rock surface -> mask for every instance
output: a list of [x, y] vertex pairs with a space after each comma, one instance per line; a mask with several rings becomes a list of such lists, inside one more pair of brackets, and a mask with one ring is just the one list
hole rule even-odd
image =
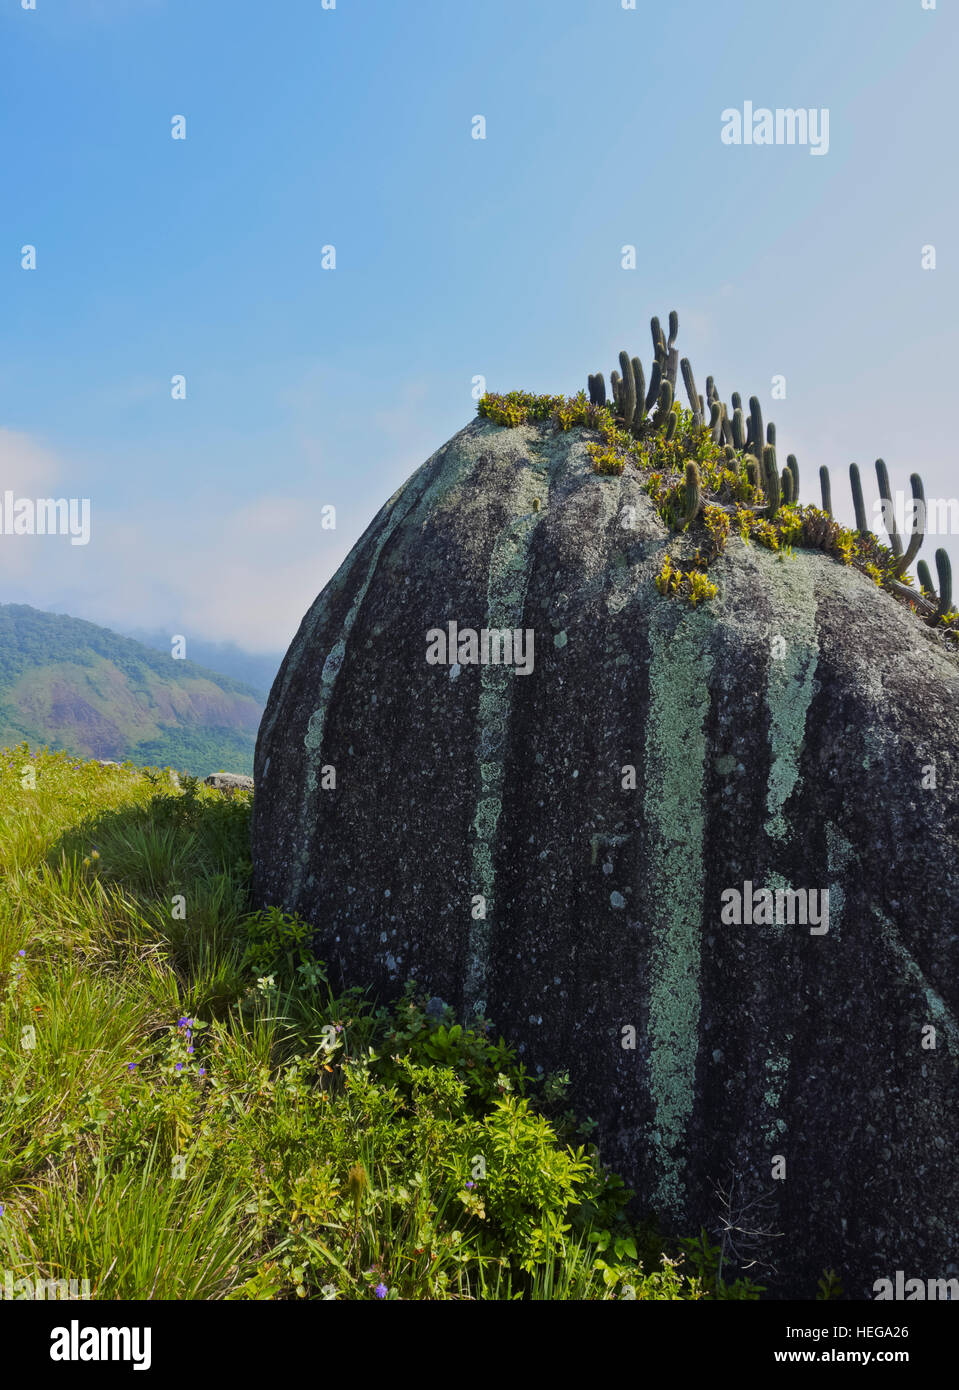
[[232, 794], [238, 791], [252, 791], [254, 787], [254, 779], [245, 775], [220, 772], [207, 776], [204, 780], [204, 784], [218, 790]]
[[[957, 661], [910, 611], [835, 560], [803, 550], [785, 558], [735, 539], [710, 570], [720, 595], [695, 608], [654, 588], [669, 536], [635, 477], [594, 475], [581, 429], [564, 434], [475, 420], [443, 447], [388, 501], [306, 616], [276, 680], [257, 738], [253, 834], [255, 896], [314, 922], [317, 951], [340, 980], [395, 994], [410, 976], [461, 1013], [482, 1012], [518, 1046], [531, 1070], [569, 1070], [573, 1106], [596, 1121], [601, 1154], [667, 1227], [690, 1235], [721, 1217], [713, 1185], [734, 1176], [740, 1204], [771, 1194], [757, 1254], [779, 1270], [766, 1283], [781, 1296], [812, 1297], [823, 1268], [836, 1267], [850, 1297], [871, 1299], [877, 1278], [939, 1277], [956, 1268], [959, 1015]], [[454, 622], [462, 629], [532, 629], [536, 662], [528, 675], [506, 665], [429, 664], [427, 632]], [[723, 921], [730, 890], [828, 890], [828, 927]]]

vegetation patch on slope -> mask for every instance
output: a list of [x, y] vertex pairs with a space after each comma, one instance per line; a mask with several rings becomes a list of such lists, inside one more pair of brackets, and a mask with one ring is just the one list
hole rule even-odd
[[242, 683], [154, 650], [88, 622], [19, 605], [0, 605], [0, 745], [26, 740], [36, 747], [45, 745], [77, 755], [152, 764], [170, 764], [201, 776], [223, 767], [245, 774], [252, 773], [254, 743], [263, 705], [260, 695]]

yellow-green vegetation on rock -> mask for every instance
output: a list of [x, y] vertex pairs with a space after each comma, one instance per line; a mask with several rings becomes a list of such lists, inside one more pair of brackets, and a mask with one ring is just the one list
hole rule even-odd
[[[723, 552], [731, 529], [747, 544], [751, 541], [788, 555], [794, 547], [820, 550], [859, 570], [954, 641], [959, 639], [959, 614], [952, 606], [950, 561], [945, 550], [937, 550], [938, 593], [923, 561], [919, 565], [920, 589], [916, 589], [906, 567], [915, 560], [923, 538], [919, 506], [925, 502], [921, 480], [915, 473], [910, 479], [917, 516], [906, 551], [892, 520], [888, 547], [868, 530], [858, 466], [849, 467], [858, 528], [845, 528], [833, 519], [829, 470], [820, 468], [822, 508], [799, 504], [799, 466], [793, 454], [780, 472], [777, 461], [775, 425], [764, 426], [759, 400], [752, 396], [744, 413], [737, 393], [726, 407], [709, 377], [706, 398], [698, 395], [692, 368], [674, 349], [679, 317], [672, 311], [668, 342], [656, 317], [651, 320], [653, 355], [648, 387], [640, 359], [622, 350], [608, 400], [602, 372], [588, 376], [589, 396], [537, 395], [516, 390], [505, 395], [486, 393], [478, 403], [478, 414], [506, 427], [551, 422], [558, 431], [581, 427], [599, 436], [586, 445], [595, 473], [614, 477], [635, 469], [668, 528], [702, 541], [685, 559], [688, 570], [673, 569], [669, 556], [655, 582], [660, 593], [684, 596], [694, 602], [717, 595], [719, 587], [702, 574]], [[885, 462], [876, 460], [877, 486], [891, 518], [891, 491]], [[691, 406], [687, 411], [675, 398], [679, 367]]]
[[168, 770], [108, 767], [22, 746], [0, 753], [0, 963], [7, 979], [0, 1000], [0, 1259], [21, 1298], [43, 1281], [86, 1280], [95, 1299], [595, 1299], [692, 1300], [758, 1297], [759, 1285], [720, 1278], [717, 1248], [702, 1239], [667, 1243], [629, 1218], [627, 1188], [607, 1170], [566, 1105], [564, 1075], [535, 1080], [485, 1019], [462, 1028], [448, 1007], [411, 987], [386, 1008], [357, 988], [333, 995], [305, 923], [272, 907], [253, 913], [248, 901], [250, 794], [227, 797]]
[[673, 568], [668, 553], [664, 558], [662, 567], [655, 579], [656, 587], [662, 595], [677, 594], [687, 598], [694, 607], [700, 600], [714, 598], [718, 589], [702, 571], [692, 570], [685, 572], [678, 568]]

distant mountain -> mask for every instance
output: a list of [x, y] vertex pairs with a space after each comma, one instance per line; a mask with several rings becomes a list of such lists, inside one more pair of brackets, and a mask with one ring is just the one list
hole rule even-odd
[[182, 661], [86, 621], [18, 605], [0, 605], [0, 748], [24, 741], [85, 756], [134, 761], [138, 765], [168, 765], [203, 777], [219, 769], [251, 774], [256, 733], [264, 704], [257, 689], [186, 660]]
[[[265, 702], [284, 655], [283, 651], [265, 655], [248, 652], [232, 642], [211, 642], [186, 634], [186, 650], [190, 659], [210, 670], [222, 673], [244, 683], [262, 695]], [[182, 633], [185, 628], [179, 627], [170, 631], [146, 629], [124, 629], [124, 635], [151, 648], [170, 654], [172, 632]]]

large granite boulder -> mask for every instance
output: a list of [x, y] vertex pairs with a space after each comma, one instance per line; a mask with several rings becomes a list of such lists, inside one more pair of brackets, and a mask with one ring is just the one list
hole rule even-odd
[[[696, 606], [656, 590], [668, 534], [635, 475], [597, 476], [585, 451], [586, 433], [475, 420], [444, 446], [387, 502], [304, 619], [271, 692], [256, 748], [253, 836], [255, 896], [315, 923], [317, 951], [341, 981], [395, 994], [409, 977], [462, 1012], [487, 1015], [536, 1071], [569, 1070], [576, 1112], [594, 1118], [601, 1153], [667, 1227], [689, 1234], [723, 1219], [716, 1185], [732, 1193], [730, 1220], [770, 1232], [746, 1251], [777, 1267], [769, 1287], [789, 1297], [811, 1297], [822, 1269], [835, 1266], [852, 1298], [871, 1298], [878, 1278], [934, 1278], [956, 1270], [959, 1013], [957, 660], [928, 626], [860, 573], [814, 551], [782, 556], [735, 539], [709, 571], [720, 593]], [[476, 663], [485, 630], [516, 631], [510, 663]]]

